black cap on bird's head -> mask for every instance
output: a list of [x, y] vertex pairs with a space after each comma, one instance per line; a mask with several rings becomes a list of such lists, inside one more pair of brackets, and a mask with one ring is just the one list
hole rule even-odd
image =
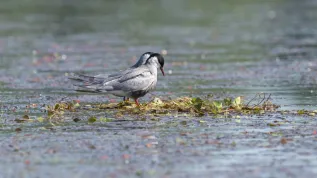
[[165, 76], [164, 69], [163, 70], [164, 64], [164, 58], [161, 54], [157, 53], [152, 53], [148, 58], [146, 62], [147, 64], [150, 58], [151, 60], [152, 57], [156, 57], [160, 66], [160, 69], [163, 75], [164, 76]]
[[154, 53], [155, 52], [146, 52], [144, 53], [140, 56], [149, 55], [150, 55]]
[[137, 62], [132, 66], [130, 67], [132, 68], [136, 68], [146, 63], [147, 60], [152, 53], [153, 55], [153, 52], [146, 52], [142, 54]]
[[153, 54], [155, 53], [153, 52], [146, 52], [142, 54], [139, 60], [142, 60], [143, 62], [143, 64], [145, 64], [149, 57]]

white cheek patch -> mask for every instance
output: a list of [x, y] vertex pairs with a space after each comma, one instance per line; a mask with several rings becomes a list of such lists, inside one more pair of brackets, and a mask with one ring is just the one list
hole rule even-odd
[[149, 62], [157, 68], [159, 67], [157, 66], [161, 66], [160, 65], [158, 61], [158, 58], [155, 56], [151, 58], [150, 57]]

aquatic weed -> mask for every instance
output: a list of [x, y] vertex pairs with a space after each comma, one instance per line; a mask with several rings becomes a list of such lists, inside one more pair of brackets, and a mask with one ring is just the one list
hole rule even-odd
[[[161, 100], [160, 98], [153, 98], [150, 102], [141, 104], [140, 107], [136, 106], [134, 102], [127, 101], [115, 103], [89, 104], [89, 107], [81, 106], [77, 101], [65, 102], [59, 102], [54, 105], [46, 107], [47, 117], [42, 118], [41, 121], [46, 120], [53, 124], [54, 123], [64, 121], [65, 117], [64, 112], [76, 112], [89, 111], [94, 112], [107, 111], [107, 113], [111, 113], [113, 118], [121, 118], [127, 115], [147, 115], [151, 117], [168, 116], [173, 116], [181, 114], [185, 114], [192, 117], [198, 117], [212, 115], [219, 118], [236, 117], [240, 115], [261, 114], [268, 112], [275, 112], [279, 106], [271, 102], [270, 97], [259, 97], [260, 101], [253, 103], [257, 99], [253, 98], [246, 105], [242, 96], [234, 98], [214, 99], [211, 95], [204, 97], [191, 97], [187, 96], [174, 99]], [[93, 123], [97, 121], [96, 116], [90, 116], [87, 123]], [[114, 120], [103, 117], [99, 120], [102, 122], [108, 122]]]

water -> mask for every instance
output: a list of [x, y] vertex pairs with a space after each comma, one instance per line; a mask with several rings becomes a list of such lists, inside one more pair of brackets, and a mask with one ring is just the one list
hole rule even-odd
[[[157, 90], [140, 100], [147, 103], [154, 95], [160, 97], [193, 95], [200, 96], [211, 94], [221, 98], [229, 96], [245, 96], [246, 100], [261, 92], [271, 94], [274, 103], [281, 105], [281, 109], [316, 109], [317, 37], [317, 26], [315, 22], [317, 14], [317, 2], [312, 0], [296, 1], [209, 1], [205, 0], [193, 1], [170, 1], [164, 0], [153, 2], [143, 0], [137, 1], [81, 1], [75, 0], [47, 2], [37, 0], [19, 1], [1, 1], [0, 34], [0, 108], [2, 112], [1, 131], [1, 172], [5, 172], [4, 177], [33, 177], [37, 175], [84, 177], [94, 173], [98, 177], [106, 175], [112, 176], [161, 177], [209, 176], [211, 172], [218, 177], [229, 177], [238, 173], [245, 176], [270, 177], [282, 177], [303, 175], [310, 176], [316, 174], [316, 161], [308, 157], [315, 154], [313, 141], [317, 138], [312, 135], [316, 121], [312, 118], [286, 116], [286, 122], [281, 126], [268, 128], [267, 124], [285, 117], [278, 115], [260, 117], [242, 118], [241, 121], [205, 118], [206, 124], [199, 124], [199, 117], [185, 125], [178, 124], [185, 117], [173, 118], [161, 118], [161, 122], [128, 120], [108, 123], [96, 123], [88, 126], [84, 120], [90, 115], [78, 114], [83, 119], [78, 123], [70, 122], [48, 129], [46, 124], [18, 124], [13, 120], [25, 114], [35, 117], [43, 115], [43, 104], [53, 104], [61, 100], [77, 99], [83, 102], [106, 102], [110, 99], [118, 99], [111, 96], [86, 95], [74, 92], [71, 84], [65, 75], [71, 72], [83, 72], [89, 74], [118, 71], [132, 65], [139, 56], [145, 51], [167, 52], [165, 70], [168, 75], [164, 77], [160, 75]], [[281, 136], [290, 139], [289, 144], [280, 144]], [[22, 132], [16, 133], [15, 128], [22, 128]], [[158, 143], [147, 147], [148, 142]], [[108, 116], [106, 111], [98, 115]], [[167, 124], [171, 120], [177, 124]], [[27, 108], [34, 103], [34, 108]]]

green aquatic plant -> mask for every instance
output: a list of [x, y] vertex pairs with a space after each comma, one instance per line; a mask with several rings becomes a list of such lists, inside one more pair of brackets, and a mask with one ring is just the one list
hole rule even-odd
[[46, 107], [47, 117], [43, 118], [42, 117], [38, 118], [38, 121], [42, 122], [40, 121], [46, 120], [53, 124], [54, 123], [58, 122], [63, 121], [65, 117], [64, 116], [65, 111], [70, 111], [74, 112], [76, 107], [77, 107], [81, 106], [76, 102], [72, 101], [74, 102], [64, 102], [56, 103], [56, 104], [52, 106], [48, 106]]
[[[181, 116], [185, 116], [189, 118], [194, 117], [209, 116], [217, 118], [235, 118], [237, 123], [241, 123], [240, 116], [255, 115], [260, 115], [268, 113], [290, 114], [312, 116], [316, 115], [317, 111], [299, 110], [296, 111], [276, 110], [280, 107], [272, 102], [269, 94], [267, 98], [265, 95], [257, 95], [258, 99], [254, 98], [247, 102], [244, 101], [244, 97], [240, 96], [233, 98], [215, 99], [211, 96], [201, 97], [180, 97], [173, 99], [167, 99], [153, 98], [150, 102], [141, 104], [139, 107], [134, 102], [126, 101], [116, 103], [88, 104], [79, 104], [79, 101], [72, 101], [68, 102], [62, 101], [50, 106], [46, 106], [45, 110], [48, 115], [39, 117], [35, 116], [24, 115], [23, 117], [14, 120], [19, 123], [28, 122], [48, 122], [54, 125], [69, 119], [75, 122], [79, 122], [82, 115], [87, 118], [88, 124], [92, 124], [96, 122], [103, 122], [101, 123], [111, 122], [119, 118], [126, 118], [133, 115], [137, 116], [136, 120], [145, 121], [148, 117], [153, 121], [159, 121], [161, 116], [176, 117]], [[280, 125], [284, 123], [281, 122], [277, 123], [269, 123], [268, 125], [272, 127]], [[108, 116], [100, 116], [100, 113], [103, 113], [106, 112]], [[187, 124], [187, 121], [182, 121], [181, 124]], [[199, 123], [203, 124], [204, 120]]]
[[[162, 100], [159, 98], [153, 98], [150, 102], [142, 104], [138, 106], [133, 102], [127, 101], [116, 103], [107, 103], [97, 104], [81, 105], [76, 101], [72, 101], [68, 102], [62, 101], [50, 106], [46, 106], [45, 110], [47, 114], [46, 116], [36, 117], [32, 118], [27, 115], [24, 116], [20, 119], [16, 119], [16, 122], [34, 122], [32, 121], [43, 122], [47, 121], [52, 124], [61, 122], [70, 117], [75, 122], [81, 121], [73, 113], [77, 113], [81, 114], [85, 112], [89, 112], [88, 123], [91, 124], [97, 121], [104, 122], [110, 122], [115, 118], [121, 118], [127, 115], [143, 115], [142, 117], [149, 115], [153, 117], [164, 116], [178, 116], [179, 114], [194, 117], [213, 115], [220, 118], [229, 117], [233, 117], [237, 118], [239, 115], [258, 114], [263, 114], [269, 111], [275, 111], [279, 107], [268, 100], [264, 100], [260, 103], [252, 104], [248, 103], [244, 105], [243, 97], [239, 96], [235, 98], [225, 98], [221, 100], [215, 100], [212, 96], [200, 97], [190, 97], [186, 96], [173, 99], [168, 99]], [[95, 117], [95, 112], [98, 113], [106, 111], [114, 118], [103, 117], [99, 118]]]
[[[274, 105], [269, 99], [264, 100], [261, 98], [261, 103], [250, 104], [250, 102], [244, 105], [243, 97], [239, 96], [235, 98], [225, 98], [221, 100], [215, 100], [212, 96], [200, 97], [190, 97], [189, 96], [172, 99], [161, 100], [160, 98], [153, 98], [150, 102], [142, 104], [138, 106], [133, 102], [127, 101], [116, 103], [108, 103], [98, 104], [80, 105], [78, 101], [72, 101], [68, 102], [62, 101], [52, 105], [46, 106], [45, 110], [47, 114], [46, 116], [37, 117], [25, 115], [21, 118], [16, 119], [15, 121], [20, 123], [27, 122], [43, 122], [47, 121], [53, 125], [63, 121], [67, 118], [69, 118], [76, 122], [81, 121], [76, 114], [82, 114], [88, 111], [88, 123], [91, 124], [97, 121], [104, 122], [110, 122], [117, 118], [125, 117], [128, 115], [135, 115], [142, 116], [143, 119], [148, 115], [154, 118], [161, 116], [168, 116], [177, 117], [179, 114], [194, 117], [198, 117], [212, 115], [218, 118], [227, 118], [225, 117], [239, 118], [239, 115], [259, 114], [263, 114], [266, 112], [274, 112], [280, 106]], [[114, 118], [101, 117], [99, 119], [95, 114], [105, 111]], [[306, 114], [311, 116], [315, 113], [306, 111], [298, 111], [298, 114]]]
[[240, 96], [235, 98], [226, 98], [222, 100], [214, 100], [207, 97], [203, 99], [199, 97], [181, 97], [174, 99], [166, 100], [162, 100], [158, 98], [154, 98], [153, 100], [145, 104], [141, 104], [139, 108], [133, 103], [129, 102], [111, 103], [92, 106], [99, 109], [115, 110], [119, 113], [126, 114], [148, 114], [146, 113], [165, 115], [177, 112], [178, 113], [186, 113], [190, 114], [194, 116], [212, 115], [223, 114], [223, 115], [227, 114], [262, 114], [268, 111], [275, 111], [279, 106], [267, 101], [260, 103], [255, 104], [257, 105], [244, 104], [243, 97]]

